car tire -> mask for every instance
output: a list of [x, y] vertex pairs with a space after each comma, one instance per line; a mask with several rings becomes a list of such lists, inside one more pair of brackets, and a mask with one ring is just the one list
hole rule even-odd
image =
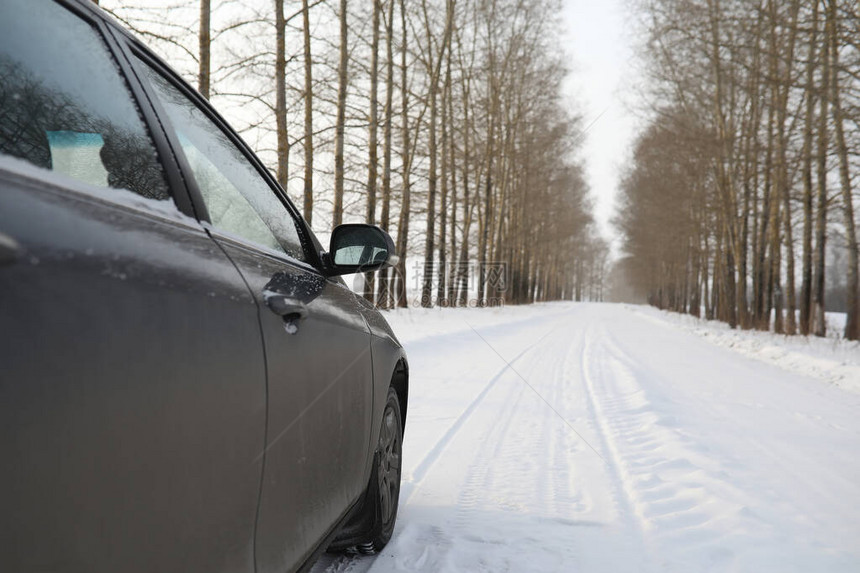
[[398, 510], [402, 464], [402, 446], [403, 426], [399, 398], [394, 388], [390, 386], [383, 415], [377, 447], [374, 457], [374, 467], [368, 487], [369, 499], [372, 500], [366, 511], [373, 512], [372, 521], [375, 525], [365, 541], [358, 544], [359, 551], [366, 554], [372, 554], [381, 550], [390, 540], [393, 532]]

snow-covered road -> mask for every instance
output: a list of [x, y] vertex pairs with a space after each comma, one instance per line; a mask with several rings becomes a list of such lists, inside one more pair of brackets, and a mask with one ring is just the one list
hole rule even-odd
[[[411, 311], [390, 316], [408, 351], [411, 369], [409, 412], [405, 439], [403, 484], [398, 525], [390, 545], [376, 557], [324, 556], [313, 571], [345, 572], [434, 571], [542, 572], [707, 571], [860, 571], [860, 396], [851, 387], [804, 376], [716, 345], [651, 309], [619, 305], [570, 303], [492, 310]], [[860, 362], [857, 346], [848, 349], [848, 359]]]

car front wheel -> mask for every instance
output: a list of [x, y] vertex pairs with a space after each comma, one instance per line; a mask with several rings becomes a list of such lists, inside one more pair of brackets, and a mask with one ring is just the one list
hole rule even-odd
[[389, 388], [386, 405], [383, 414], [377, 449], [374, 458], [375, 462], [374, 475], [369, 485], [376, 486], [371, 507], [375, 514], [375, 521], [377, 525], [368, 540], [358, 546], [362, 553], [376, 553], [388, 543], [392, 535], [398, 510], [401, 477], [402, 445], [402, 419], [399, 401], [394, 388]]

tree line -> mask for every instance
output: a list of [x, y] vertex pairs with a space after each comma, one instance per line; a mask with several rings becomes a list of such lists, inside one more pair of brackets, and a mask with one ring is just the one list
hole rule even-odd
[[643, 0], [638, 6], [645, 36], [641, 47], [649, 85], [643, 98], [649, 105], [649, 120], [638, 138], [623, 183], [621, 209], [617, 222], [625, 237], [624, 271], [655, 306], [722, 320], [736, 327], [825, 336], [827, 297], [848, 314], [844, 338], [860, 339], [857, 232], [855, 212], [860, 162], [860, 7], [855, 0]]
[[[377, 0], [350, 3], [345, 0], [169, 0], [143, 3], [102, 0], [101, 5], [161, 54], [217, 106], [269, 166], [314, 228], [328, 230], [346, 220], [375, 223], [392, 232], [401, 258], [397, 268], [366, 277], [365, 296], [382, 307], [407, 306], [409, 284], [423, 306], [510, 303], [602, 297], [609, 249], [595, 231], [579, 149], [582, 121], [561, 95], [561, 84], [567, 73], [559, 46], [558, 0]], [[416, 262], [417, 274], [407, 276], [407, 258]]]

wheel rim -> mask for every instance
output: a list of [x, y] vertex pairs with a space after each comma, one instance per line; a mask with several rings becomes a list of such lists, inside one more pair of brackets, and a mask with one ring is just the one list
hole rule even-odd
[[400, 482], [401, 452], [400, 435], [397, 418], [394, 408], [389, 404], [386, 408], [383, 418], [383, 422], [379, 442], [379, 455], [378, 480], [381, 516], [383, 524], [387, 526], [392, 520], [396, 510], [399, 492]]

